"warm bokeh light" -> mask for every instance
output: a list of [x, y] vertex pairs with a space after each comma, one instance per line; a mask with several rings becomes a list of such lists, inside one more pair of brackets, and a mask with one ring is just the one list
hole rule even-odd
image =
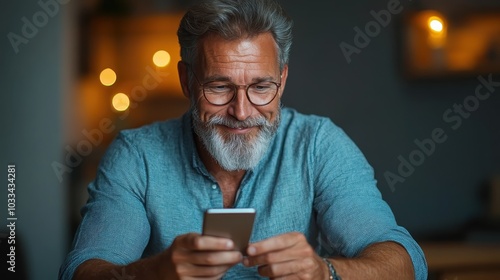
[[118, 93], [114, 95], [112, 101], [113, 108], [117, 111], [124, 111], [128, 109], [130, 104], [130, 101], [128, 96], [123, 93]]
[[429, 20], [429, 27], [432, 31], [437, 32], [442, 32], [443, 30], [443, 23], [442, 19], [441, 19], [437, 17], [431, 17]]
[[447, 40], [447, 25], [445, 17], [440, 13], [436, 11], [428, 11], [423, 13], [422, 14], [423, 18], [422, 19], [425, 23], [425, 27], [427, 30], [428, 36], [427, 40], [427, 44], [433, 49], [438, 50], [444, 48], [446, 44]]
[[153, 61], [155, 65], [159, 67], [163, 67], [167, 66], [170, 62], [171, 56], [170, 58], [170, 54], [167, 51], [163, 50], [158, 50], [153, 56]]
[[100, 74], [100, 80], [102, 84], [106, 86], [110, 86], [114, 84], [116, 82], [116, 78], [117, 78], [116, 74], [111, 68], [107, 68], [103, 70], [102, 70]]

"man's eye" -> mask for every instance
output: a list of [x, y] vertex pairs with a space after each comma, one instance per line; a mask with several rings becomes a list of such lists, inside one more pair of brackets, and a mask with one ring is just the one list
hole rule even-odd
[[251, 90], [254, 92], [261, 93], [266, 93], [270, 91], [273, 91], [275, 87], [275, 85], [271, 83], [258, 83], [260, 84], [255, 84], [251, 86]]
[[219, 93], [224, 92], [228, 92], [232, 90], [232, 87], [228, 84], [221, 84], [217, 83], [219, 84], [211, 84], [206, 86], [206, 89], [211, 92], [215, 92]]
[[258, 90], [266, 90], [270, 88], [270, 86], [266, 85], [256, 85], [254, 88]]

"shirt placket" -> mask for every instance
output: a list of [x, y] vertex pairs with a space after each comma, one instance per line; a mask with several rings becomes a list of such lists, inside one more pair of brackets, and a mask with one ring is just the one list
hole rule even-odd
[[211, 208], [223, 208], [223, 196], [221, 190], [219, 186], [216, 182], [212, 182], [208, 185], [210, 197], [210, 202]]

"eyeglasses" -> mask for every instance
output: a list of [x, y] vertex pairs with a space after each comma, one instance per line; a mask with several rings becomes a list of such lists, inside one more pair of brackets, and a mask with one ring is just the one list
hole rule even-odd
[[254, 83], [247, 85], [238, 85], [225, 81], [210, 81], [202, 84], [196, 76], [192, 68], [188, 66], [200, 87], [202, 87], [204, 96], [207, 101], [213, 105], [221, 106], [229, 104], [234, 99], [239, 88], [244, 88], [248, 99], [254, 106], [265, 106], [272, 102], [276, 96], [281, 83], [278, 83], [269, 81], [265, 81]]

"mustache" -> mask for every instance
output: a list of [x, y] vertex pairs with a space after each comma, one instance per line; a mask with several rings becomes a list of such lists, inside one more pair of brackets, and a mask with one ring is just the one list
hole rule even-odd
[[220, 116], [213, 116], [208, 122], [207, 120], [207, 125], [209, 126], [222, 125], [232, 128], [241, 129], [258, 126], [269, 126], [271, 125], [267, 119], [265, 117], [261, 116], [256, 117], [252, 118], [249, 118], [243, 121], [240, 121]]

